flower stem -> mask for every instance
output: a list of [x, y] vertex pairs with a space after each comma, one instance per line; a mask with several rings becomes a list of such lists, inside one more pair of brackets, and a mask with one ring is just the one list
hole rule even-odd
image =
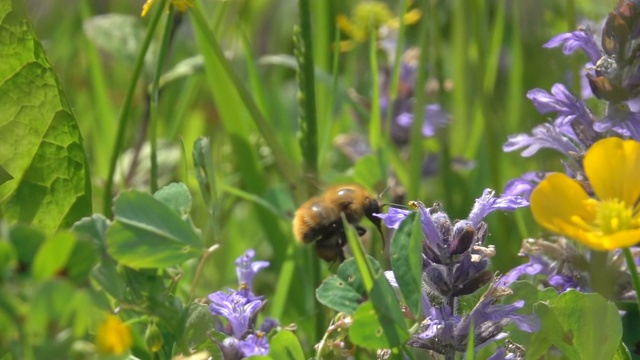
[[638, 271], [633, 256], [628, 248], [624, 248], [623, 251], [632, 279], [636, 293], [636, 303], [638, 307], [640, 313], [640, 276], [638, 275]]
[[106, 216], [110, 217], [112, 213], [111, 204], [112, 206], [112, 189], [117, 162], [124, 143], [126, 130], [134, 94], [136, 89], [136, 85], [138, 80], [142, 74], [145, 56], [151, 42], [160, 18], [163, 14], [166, 1], [164, 0], [157, 4], [158, 8], [155, 12], [148, 27], [145, 37], [138, 53], [132, 74], [131, 79], [125, 100], [118, 123], [116, 139], [112, 152], [107, 181], [104, 191], [104, 198], [103, 211]]

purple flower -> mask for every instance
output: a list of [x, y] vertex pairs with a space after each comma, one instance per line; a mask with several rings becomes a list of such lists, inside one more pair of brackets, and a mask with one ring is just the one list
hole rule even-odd
[[436, 337], [437, 341], [443, 343], [455, 343], [455, 328], [461, 321], [460, 317], [452, 315], [451, 310], [448, 306], [443, 305], [439, 307], [431, 307], [429, 310], [430, 316], [427, 317], [423, 323], [426, 327], [426, 330], [417, 335], [418, 338], [424, 339], [428, 339]]
[[468, 325], [472, 323], [477, 327], [486, 322], [492, 322], [497, 323], [506, 320], [514, 323], [520, 329], [527, 332], [534, 332], [539, 330], [541, 325], [540, 321], [537, 316], [533, 316], [518, 314], [517, 311], [523, 307], [525, 303], [524, 300], [519, 300], [511, 304], [504, 305], [500, 304], [493, 304], [496, 300], [490, 296], [480, 301], [480, 302], [464, 320], [461, 325], [462, 329], [468, 329]]
[[537, 185], [544, 177], [546, 173], [536, 172], [527, 172], [520, 177], [510, 180], [505, 186], [504, 191], [502, 195], [515, 196], [520, 196], [528, 200], [533, 190]]
[[631, 112], [627, 106], [614, 106], [606, 117], [594, 123], [594, 129], [599, 132], [606, 132], [610, 130], [615, 132], [625, 137], [629, 137], [640, 142], [640, 112]]
[[443, 245], [443, 239], [434, 221], [429, 212], [423, 203], [419, 201], [416, 201], [415, 204], [420, 212], [421, 213], [422, 227], [423, 232], [427, 240], [433, 248], [437, 248], [438, 245]]
[[252, 291], [252, 285], [253, 279], [256, 273], [261, 270], [269, 266], [269, 262], [265, 261], [252, 261], [255, 255], [255, 251], [252, 249], [248, 249], [243, 255], [237, 258], [235, 262], [237, 275], [240, 287], [244, 286], [248, 287], [249, 291]]
[[248, 335], [245, 339], [239, 341], [238, 347], [244, 356], [248, 357], [256, 355], [267, 355], [269, 352], [269, 344], [266, 338], [263, 333], [259, 332], [256, 335], [252, 334]]
[[543, 257], [534, 255], [529, 255], [529, 262], [518, 266], [509, 271], [509, 272], [500, 279], [500, 286], [508, 286], [515, 281], [522, 275], [532, 275], [530, 276], [541, 274], [546, 275], [550, 274], [550, 265]]
[[551, 89], [551, 95], [542, 89], [537, 88], [529, 91], [527, 96], [533, 103], [536, 108], [541, 114], [554, 113], [558, 113], [557, 122], [561, 125], [570, 125], [573, 120], [577, 119], [582, 122], [585, 126], [590, 127], [592, 122], [590, 112], [583, 101], [579, 100], [569, 92], [563, 84], [555, 83]]
[[529, 204], [527, 200], [519, 196], [507, 196], [503, 195], [498, 198], [492, 196], [496, 193], [490, 189], [485, 189], [482, 196], [477, 199], [469, 215], [468, 220], [472, 223], [474, 227], [480, 224], [481, 221], [490, 213], [496, 210], [509, 211], [513, 211], [518, 208], [528, 206]]
[[210, 294], [208, 297], [211, 302], [210, 306], [210, 310], [213, 315], [221, 316], [227, 319], [232, 329], [233, 334], [236, 338], [240, 338], [248, 329], [251, 320], [264, 302], [258, 298], [249, 299], [239, 292], [231, 290], [229, 293], [220, 291]]
[[579, 291], [584, 292], [585, 290], [578, 282], [575, 278], [569, 275], [561, 274], [556, 274], [548, 277], [549, 284], [556, 288], [559, 293], [563, 293], [564, 292], [571, 289], [575, 289]]
[[[425, 106], [425, 112], [422, 127], [422, 134], [426, 137], [431, 137], [435, 135], [437, 129], [443, 127], [449, 123], [449, 114], [445, 111], [442, 108], [439, 104], [430, 104]], [[414, 114], [407, 112], [403, 112], [396, 117], [396, 122], [403, 127], [409, 128], [413, 122]]]
[[529, 157], [533, 155], [539, 150], [543, 148], [550, 148], [558, 151], [568, 156], [572, 153], [581, 153], [580, 149], [557, 127], [552, 124], [545, 123], [535, 127], [532, 132], [532, 136], [525, 134], [510, 135], [507, 142], [503, 146], [503, 151], [508, 152], [524, 149], [521, 154], [524, 157]]
[[399, 228], [400, 224], [407, 216], [411, 211], [390, 207], [387, 213], [374, 213], [373, 215], [377, 217], [382, 219], [386, 227], [395, 229]]
[[554, 37], [542, 46], [548, 48], [554, 48], [564, 44], [563, 49], [563, 53], [567, 55], [571, 54], [580, 47], [583, 50], [593, 64], [596, 64], [602, 56], [600, 49], [593, 36], [588, 28], [583, 28], [569, 33], [563, 33]]

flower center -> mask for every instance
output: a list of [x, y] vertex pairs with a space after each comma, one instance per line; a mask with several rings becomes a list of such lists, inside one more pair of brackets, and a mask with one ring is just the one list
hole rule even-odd
[[595, 226], [606, 235], [612, 234], [620, 231], [629, 230], [640, 226], [640, 219], [634, 218], [633, 207], [625, 204], [625, 202], [617, 199], [612, 199], [604, 201], [598, 202], [595, 208], [596, 210]]

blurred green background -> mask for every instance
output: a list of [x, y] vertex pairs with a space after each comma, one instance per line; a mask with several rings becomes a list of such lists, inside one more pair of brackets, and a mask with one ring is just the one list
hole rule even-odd
[[[580, 93], [577, 73], [587, 60], [581, 53], [566, 58], [559, 49], [542, 49], [542, 45], [555, 35], [572, 30], [589, 20], [597, 24], [614, 5], [614, 1], [469, 0], [408, 2], [408, 7], [423, 12], [419, 22], [408, 26], [402, 39], [404, 49], [425, 43], [426, 75], [431, 85], [417, 104], [438, 103], [451, 114], [451, 123], [434, 137], [400, 148], [386, 140], [376, 153], [353, 162], [334, 142], [343, 134], [358, 134], [370, 139], [372, 97], [379, 93], [374, 79], [389, 63], [383, 51], [372, 51], [369, 40], [358, 44], [351, 51], [337, 52], [336, 42], [350, 39], [335, 26], [338, 15], [350, 16], [360, 1], [311, 0], [319, 152], [317, 174], [303, 175], [303, 156], [298, 142], [299, 110], [293, 39], [294, 26], [300, 22], [296, 2], [271, 0], [201, 1], [197, 3], [238, 76], [261, 111], [289, 163], [300, 171], [283, 175], [243, 99], [207, 51], [206, 40], [194, 29], [190, 12], [174, 16], [175, 29], [164, 66], [165, 81], [158, 101], [159, 187], [175, 181], [186, 182], [194, 195], [193, 217], [208, 245], [219, 242], [222, 247], [210, 258], [196, 295], [201, 297], [236, 282], [233, 260], [248, 248], [256, 248], [257, 258], [270, 261], [272, 265], [255, 279], [255, 290], [270, 299], [266, 314], [279, 318], [283, 324], [296, 323], [307, 346], [318, 340], [317, 331], [328, 323], [313, 293], [319, 281], [329, 273], [328, 265], [319, 262], [310, 249], [294, 244], [290, 222], [297, 205], [328, 184], [358, 181], [375, 193], [383, 192], [394, 173], [407, 193], [403, 201], [418, 199], [426, 203], [441, 202], [452, 218], [465, 218], [474, 202], [486, 187], [501, 192], [506, 182], [527, 171], [560, 169], [559, 159], [549, 150], [524, 160], [518, 153], [502, 153], [502, 145], [510, 134], [529, 131], [535, 125], [546, 121], [526, 98], [526, 91], [535, 88], [549, 89], [555, 82], [564, 82], [571, 91]], [[84, 137], [92, 179], [94, 212], [104, 212], [104, 192], [116, 136], [117, 124], [131, 78], [134, 61], [152, 14], [140, 18], [143, 1], [26, 0], [31, 19], [63, 86]], [[136, 88], [115, 179], [114, 193], [127, 188], [149, 189], [149, 89], [163, 32], [157, 30], [144, 73]], [[527, 208], [512, 214], [495, 213], [489, 217], [489, 242], [497, 247], [493, 268], [503, 273], [520, 262], [517, 254], [522, 238], [538, 236], [540, 230], [532, 224]], [[200, 195], [191, 154], [194, 142], [199, 136], [210, 136], [218, 202], [211, 218]], [[421, 158], [436, 155], [439, 161], [434, 173], [425, 178], [406, 157], [412, 145]], [[374, 228], [368, 224], [371, 253], [385, 263]], [[186, 268], [181, 291], [188, 292], [193, 269]], [[396, 15], [402, 13], [402, 1], [387, 1], [388, 8]], [[392, 192], [384, 194], [383, 201], [392, 201]], [[371, 67], [373, 53], [378, 67]]]

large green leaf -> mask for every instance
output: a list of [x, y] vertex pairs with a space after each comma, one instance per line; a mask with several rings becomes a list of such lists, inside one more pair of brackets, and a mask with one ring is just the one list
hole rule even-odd
[[119, 262], [133, 268], [158, 268], [176, 265], [202, 254], [204, 250], [204, 246], [200, 237], [189, 223], [183, 220], [177, 212], [164, 203], [147, 193], [136, 191], [128, 191], [120, 194], [115, 201], [115, 220], [108, 231], [107, 236], [108, 252]]
[[422, 245], [423, 233], [421, 227], [421, 220], [417, 212], [412, 212], [401, 224], [391, 241], [390, 257], [391, 263], [396, 280], [407, 305], [415, 317], [419, 317], [422, 297]]
[[80, 218], [91, 213], [90, 184], [86, 159], [78, 126], [55, 73], [26, 16], [24, 9], [19, 1], [1, 1], [0, 6], [0, 47], [2, 54], [0, 66], [0, 165], [2, 176], [0, 183], [0, 205], [5, 218], [12, 222], [30, 223], [50, 234], [60, 227], [67, 227]]
[[582, 293], [575, 290], [570, 290], [545, 303], [541, 302], [535, 304], [534, 308], [542, 323], [542, 329], [534, 335], [528, 350], [538, 350], [535, 354], [528, 352], [526, 357], [532, 359], [537, 358], [543, 348], [552, 344], [562, 351], [565, 357], [573, 359], [611, 359], [618, 350], [622, 337], [622, 324], [616, 306], [598, 294], [592, 294]]

